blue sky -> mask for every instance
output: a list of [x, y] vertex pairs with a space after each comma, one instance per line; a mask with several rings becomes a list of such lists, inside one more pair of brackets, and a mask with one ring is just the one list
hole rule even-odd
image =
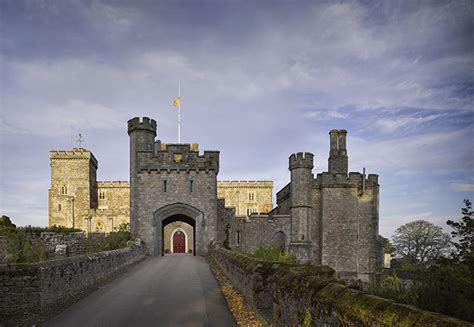
[[470, 1], [351, 1], [347, 2], [301, 1], [21, 1], [0, 0], [0, 19], [0, 93], [0, 211], [19, 225], [47, 225], [47, 191], [50, 183], [48, 150], [71, 148], [71, 131], [85, 135], [84, 147], [91, 149], [99, 161], [98, 180], [128, 180], [128, 138], [125, 121], [135, 116], [150, 116], [158, 121], [158, 137], [164, 142], [176, 142], [176, 112], [171, 105], [179, 82], [182, 90], [182, 142], [200, 142], [200, 149], [221, 150], [220, 179], [270, 179], [275, 181], [275, 192], [289, 181], [288, 156], [297, 150], [315, 153], [315, 173], [326, 170], [329, 147], [328, 130], [335, 128], [348, 130], [349, 170], [380, 174], [381, 189], [380, 210], [380, 233], [389, 237], [399, 225], [414, 219], [426, 219], [444, 227], [446, 219], [459, 218], [463, 199], [474, 196], [474, 71], [474, 4]]

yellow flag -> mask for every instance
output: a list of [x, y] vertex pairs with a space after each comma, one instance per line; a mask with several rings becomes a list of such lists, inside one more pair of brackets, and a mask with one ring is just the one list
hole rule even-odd
[[175, 101], [174, 99], [173, 106], [175, 106], [175, 107], [180, 105], [180, 97], [177, 97]]

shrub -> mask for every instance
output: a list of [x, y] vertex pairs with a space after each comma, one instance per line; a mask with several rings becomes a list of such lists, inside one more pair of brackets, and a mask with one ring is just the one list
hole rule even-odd
[[438, 312], [469, 321], [474, 321], [474, 274], [465, 263], [457, 263], [452, 260], [448, 261], [437, 266], [430, 267], [426, 277], [417, 289], [418, 295], [417, 305], [423, 309]]
[[410, 287], [406, 287], [396, 275], [392, 275], [394, 276], [389, 276], [383, 279], [377, 284], [369, 284], [369, 292], [373, 294], [399, 302], [407, 304], [415, 304], [417, 300], [416, 286]]
[[7, 263], [30, 263], [44, 261], [45, 259], [45, 252], [42, 245], [36, 242], [28, 236], [28, 234], [22, 229], [0, 226], [0, 235], [5, 237], [7, 254], [4, 260]]
[[128, 246], [127, 242], [132, 240], [132, 236], [130, 232], [123, 229], [119, 231], [112, 232], [107, 235], [102, 239], [95, 238], [86, 240], [86, 253], [93, 253], [117, 249], [124, 248]]
[[264, 246], [259, 246], [255, 252], [252, 256], [258, 259], [266, 261], [285, 262], [291, 263], [295, 263], [297, 262], [296, 258], [292, 256], [287, 252], [279, 247], [275, 246], [266, 247]]
[[34, 234], [39, 236], [42, 232], [47, 232], [64, 233], [81, 232], [81, 230], [79, 229], [53, 225], [54, 226], [46, 227], [40, 227], [28, 225], [29, 226], [20, 227], [16, 228], [30, 234]]

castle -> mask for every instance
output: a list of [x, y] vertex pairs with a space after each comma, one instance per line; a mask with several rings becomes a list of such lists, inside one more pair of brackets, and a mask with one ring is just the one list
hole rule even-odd
[[273, 183], [269, 181], [218, 181], [219, 163], [219, 151], [199, 151], [198, 144], [165, 144], [156, 138], [156, 121], [146, 117], [140, 119], [136, 117], [128, 121], [128, 132], [130, 140], [130, 182], [96, 182], [97, 161], [89, 150], [75, 148], [71, 151], [51, 151], [51, 188], [49, 192], [49, 223], [80, 228], [89, 231], [110, 231], [120, 223], [130, 221], [131, 231], [143, 241], [148, 255], [160, 255], [171, 252], [206, 255], [212, 242], [252, 252], [260, 245], [274, 245], [285, 249], [300, 260], [331, 266], [341, 276], [366, 280], [379, 269], [382, 251], [377, 243], [378, 227], [379, 184], [377, 175], [354, 172], [349, 173], [345, 130], [331, 130], [328, 170], [313, 176], [314, 156], [309, 152], [292, 154], [289, 158], [290, 182], [277, 193], [277, 205], [272, 209], [271, 196]]
[[[117, 229], [120, 224], [130, 223], [130, 189], [128, 181], [96, 181], [96, 173], [98, 166], [98, 161], [91, 152], [83, 148], [74, 148], [69, 151], [50, 151], [51, 185], [49, 190], [48, 221], [49, 226], [55, 225], [81, 229], [86, 232], [111, 232]], [[273, 209], [272, 200], [273, 181], [217, 181], [218, 198], [225, 198], [226, 206], [236, 208], [236, 214], [245, 218], [254, 213], [265, 213]], [[199, 149], [196, 143], [193, 148]]]

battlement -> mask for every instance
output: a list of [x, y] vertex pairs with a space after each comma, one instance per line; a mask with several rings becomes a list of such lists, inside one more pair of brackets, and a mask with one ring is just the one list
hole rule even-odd
[[261, 181], [253, 180], [255, 181], [250, 181], [246, 180], [248, 181], [217, 181], [217, 186], [220, 188], [240, 188], [238, 187], [245, 188], [273, 188], [274, 184], [273, 181]]
[[128, 126], [128, 132], [129, 136], [132, 132], [139, 130], [146, 131], [153, 133], [156, 137], [156, 132], [157, 124], [155, 120], [147, 117], [143, 117], [141, 120], [139, 117], [134, 117], [127, 122]]
[[[318, 188], [322, 186], [327, 186], [336, 185], [339, 187], [352, 187], [356, 185], [361, 188], [364, 181], [363, 178], [363, 174], [358, 172], [350, 172], [348, 176], [341, 174], [333, 174], [329, 172], [323, 172], [318, 174], [313, 183], [313, 187]], [[374, 174], [369, 174], [365, 180], [365, 184], [367, 187], [378, 186], [378, 175]]]
[[97, 187], [100, 188], [129, 188], [130, 186], [128, 181], [98, 181], [97, 183]]
[[50, 160], [91, 160], [93, 164], [97, 167], [97, 160], [92, 153], [92, 152], [84, 148], [74, 148], [71, 150], [53, 150], [49, 152], [49, 156]]
[[289, 158], [289, 170], [295, 169], [298, 168], [307, 168], [312, 169], [314, 166], [313, 162], [314, 158], [313, 154], [308, 152], [302, 153], [304, 152], [299, 152], [295, 154], [292, 154]]
[[160, 150], [155, 152], [151, 151], [138, 151], [139, 171], [148, 170], [148, 171], [173, 170], [210, 170], [219, 171], [219, 151], [206, 151], [201, 155], [199, 154], [198, 145], [196, 144], [166, 144], [160, 143]]

